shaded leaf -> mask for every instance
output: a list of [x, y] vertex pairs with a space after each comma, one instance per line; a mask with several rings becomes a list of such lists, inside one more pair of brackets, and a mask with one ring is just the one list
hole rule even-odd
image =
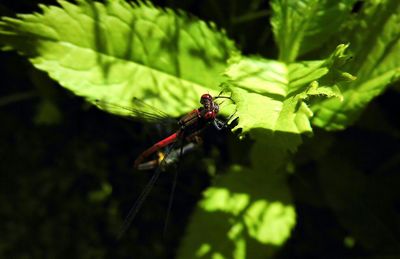
[[52, 125], [60, 123], [62, 119], [62, 115], [59, 109], [55, 104], [50, 101], [46, 100], [42, 100], [38, 105], [37, 112], [34, 118], [34, 122], [39, 125]]
[[[351, 149], [347, 146], [337, 146], [329, 154], [318, 162], [318, 168], [320, 184], [326, 198], [326, 203], [336, 214], [340, 223], [349, 233], [354, 239], [356, 243], [362, 246], [368, 251], [376, 253], [379, 251], [381, 254], [390, 253], [397, 254], [399, 246], [398, 235], [400, 230], [397, 210], [395, 203], [398, 197], [397, 184], [399, 178], [396, 174], [378, 175], [367, 175], [356, 166], [354, 155], [351, 154]], [[340, 158], [333, 155], [339, 153], [343, 154]], [[353, 150], [358, 150], [354, 146]], [[396, 165], [398, 165], [398, 155]]]
[[276, 42], [279, 48], [279, 60], [285, 62], [292, 62], [296, 60], [298, 56], [303, 54], [309, 51], [320, 47], [333, 35], [338, 32], [342, 24], [349, 16], [356, 0], [342, 0], [338, 1], [320, 0], [273, 0], [271, 3], [273, 14], [271, 21]]
[[351, 46], [350, 50], [354, 58], [353, 61], [344, 66], [344, 69], [352, 74], [357, 76], [357, 80], [354, 81], [345, 86], [340, 87], [343, 94], [343, 102], [334, 99], [330, 100], [324, 100], [320, 103], [312, 106], [312, 110], [316, 113], [312, 123], [320, 127], [330, 130], [336, 130], [343, 129], [350, 125], [357, 119], [364, 108], [372, 99], [380, 94], [385, 90], [387, 86], [399, 80], [400, 72], [400, 61], [399, 57], [400, 49], [400, 1], [369, 1], [361, 14], [352, 21], [346, 30], [337, 36], [344, 41], [350, 42]]

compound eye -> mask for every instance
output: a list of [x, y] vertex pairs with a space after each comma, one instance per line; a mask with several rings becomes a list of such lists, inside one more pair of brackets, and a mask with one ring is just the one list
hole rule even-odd
[[200, 103], [203, 104], [207, 101], [211, 101], [212, 100], [212, 96], [209, 94], [204, 94], [201, 96]]
[[209, 111], [204, 114], [204, 118], [207, 120], [212, 119], [215, 117], [215, 113], [211, 111]]

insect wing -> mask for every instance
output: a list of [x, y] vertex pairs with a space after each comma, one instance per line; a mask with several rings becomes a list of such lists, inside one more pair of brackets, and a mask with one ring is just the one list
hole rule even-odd
[[126, 116], [135, 119], [152, 123], [156, 123], [167, 124], [176, 123], [176, 121], [168, 115], [160, 110], [136, 98], [134, 98], [130, 104], [129, 102], [129, 107], [127, 104], [126, 106], [122, 105], [101, 100], [96, 100], [95, 105], [101, 109], [117, 115]]
[[176, 146], [178, 142], [174, 142], [171, 146], [169, 150], [165, 153], [164, 159], [160, 162], [159, 166], [155, 171], [151, 178], [144, 188], [142, 192], [137, 199], [129, 211], [128, 214], [124, 220], [123, 224], [120, 230], [118, 235], [118, 239], [120, 239], [128, 229], [142, 206], [160, 175], [163, 170], [161, 169], [164, 167], [167, 160], [165, 160], [168, 156], [171, 151], [173, 151]]

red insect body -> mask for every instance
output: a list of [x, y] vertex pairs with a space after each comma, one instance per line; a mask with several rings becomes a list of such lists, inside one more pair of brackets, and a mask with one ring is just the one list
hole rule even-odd
[[188, 141], [193, 141], [198, 134], [211, 122], [215, 120], [219, 111], [219, 106], [214, 102], [213, 97], [209, 94], [203, 94], [200, 99], [200, 102], [203, 106], [190, 112], [181, 118], [177, 124], [181, 127], [178, 131], [166, 138], [153, 145], [153, 146], [144, 151], [136, 160], [134, 164], [135, 168], [136, 168], [148, 157], [152, 154], [165, 147], [182, 138]]
[[179, 131], [174, 133], [168, 137], [158, 142], [140, 154], [140, 156], [136, 159], [134, 163], [134, 167], [136, 168], [141, 164], [144, 159], [160, 149], [165, 147], [174, 142], [177, 140], [177, 136], [179, 135]]

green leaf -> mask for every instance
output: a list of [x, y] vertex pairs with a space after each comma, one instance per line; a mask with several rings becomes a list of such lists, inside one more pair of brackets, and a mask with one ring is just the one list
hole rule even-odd
[[228, 174], [219, 180], [216, 186], [207, 189], [204, 194], [204, 198], [200, 203], [193, 216], [178, 254], [178, 258], [233, 258], [237, 259], [244, 258], [265, 258], [274, 253], [288, 238], [296, 221], [296, 215], [286, 183], [285, 174], [269, 174], [262, 170], [252, 170], [237, 166], [231, 168]]
[[307, 61], [296, 63], [287, 64], [276, 61], [257, 58], [240, 58], [236, 57], [225, 73], [229, 79], [228, 83], [231, 87], [232, 92], [237, 104], [237, 113], [239, 117], [239, 123], [236, 128], [242, 128], [243, 133], [249, 132], [253, 129], [259, 128], [268, 130], [272, 132], [282, 132], [299, 134], [312, 132], [309, 119], [313, 115], [305, 102], [309, 96], [322, 95], [326, 97], [342, 97], [336, 84], [340, 79], [337, 78], [338, 71], [337, 69], [347, 59], [343, 53], [348, 45], [339, 45], [332, 55], [325, 60], [313, 61]]
[[38, 104], [37, 111], [35, 115], [34, 120], [35, 124], [40, 125], [54, 125], [60, 123], [62, 119], [62, 115], [58, 107], [52, 102], [47, 100], [43, 100]]
[[357, 0], [341, 0], [337, 1], [323, 0], [272, 0], [271, 5], [273, 12], [271, 22], [276, 41], [279, 48], [279, 60], [283, 62], [292, 62], [296, 60], [298, 56], [303, 54], [311, 50], [321, 47], [333, 35], [338, 32], [343, 22], [348, 19], [354, 4]]
[[343, 94], [343, 103], [333, 99], [325, 100], [312, 106], [315, 116], [312, 123], [320, 127], [330, 130], [336, 130], [343, 129], [353, 123], [371, 100], [383, 92], [387, 86], [399, 80], [400, 76], [400, 61], [399, 57], [400, 49], [400, 2], [396, 1], [369, 1], [361, 15], [351, 22], [348, 29], [342, 32], [338, 36], [351, 43], [350, 51], [354, 57], [353, 61], [344, 66], [344, 69], [352, 74], [357, 76], [357, 80], [353, 81], [349, 85], [340, 87]]
[[[16, 19], [4, 17], [0, 24], [0, 43], [28, 57], [34, 66], [46, 72], [63, 86], [80, 96], [92, 101], [98, 99], [129, 106], [134, 96], [172, 115], [177, 116], [197, 106], [200, 94], [207, 92], [214, 94], [219, 92], [219, 87], [229, 54], [236, 49], [223, 31], [219, 31], [214, 24], [201, 21], [182, 12], [176, 13], [169, 9], [159, 9], [148, 3], [130, 4], [123, 1], [109, 1], [105, 4], [89, 1], [78, 1], [78, 5], [59, 0], [61, 7], [40, 5], [43, 14], [18, 15]], [[124, 113], [123, 109], [118, 112]]]
[[89, 194], [88, 192], [88, 200], [92, 202], [101, 202], [103, 201], [111, 195], [112, 191], [112, 187], [108, 182], [104, 182], [101, 184], [101, 188], [90, 192]]
[[296, 222], [296, 214], [287, 182], [287, 165], [293, 151], [302, 143], [299, 133], [277, 132], [272, 132], [265, 129], [254, 129], [249, 133], [256, 140], [251, 150], [242, 150], [243, 155], [249, 151], [251, 159], [251, 166], [247, 167], [239, 166], [233, 166], [224, 174], [217, 179], [216, 184], [205, 191], [203, 199], [194, 213], [179, 251], [179, 258], [232, 258], [239, 259], [250, 258], [254, 259], [269, 258], [280, 248], [289, 237]]

